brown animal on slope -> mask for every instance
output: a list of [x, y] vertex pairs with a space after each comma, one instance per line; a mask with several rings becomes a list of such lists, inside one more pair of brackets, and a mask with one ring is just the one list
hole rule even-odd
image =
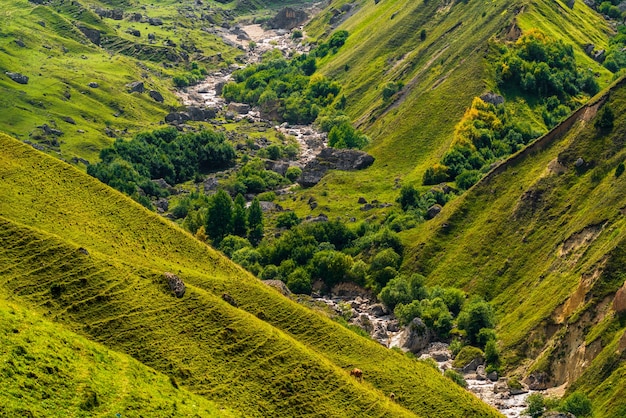
[[358, 369], [359, 368], [354, 368], [354, 369], [350, 371], [350, 376], [353, 376], [361, 381], [362, 381], [362, 377], [363, 373], [362, 370]]

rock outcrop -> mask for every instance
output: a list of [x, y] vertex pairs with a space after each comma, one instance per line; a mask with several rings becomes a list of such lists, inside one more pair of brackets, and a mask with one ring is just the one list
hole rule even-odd
[[285, 7], [284, 9], [280, 10], [276, 16], [268, 21], [267, 24], [270, 28], [275, 29], [285, 29], [290, 30], [295, 28], [307, 20], [308, 16], [305, 12], [301, 10], [297, 10], [289, 7]]
[[279, 280], [263, 280], [262, 282], [267, 285], [276, 289], [282, 294], [285, 296], [287, 296], [291, 295], [291, 292], [283, 281]]
[[186, 289], [184, 282], [176, 275], [172, 273], [166, 272], [164, 274], [167, 281], [170, 289], [174, 294], [177, 298], [181, 298], [184, 296]]
[[299, 179], [298, 183], [304, 187], [311, 187], [318, 183], [329, 169], [348, 170], [359, 170], [369, 167], [374, 161], [374, 157], [362, 151], [349, 149], [344, 149], [324, 148], [316, 157], [305, 166]]

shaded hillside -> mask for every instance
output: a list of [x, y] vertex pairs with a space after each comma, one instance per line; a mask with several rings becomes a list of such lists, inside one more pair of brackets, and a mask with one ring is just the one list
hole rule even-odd
[[626, 119], [618, 116], [626, 113], [626, 86], [623, 78], [618, 84], [583, 108], [553, 131], [494, 170], [463, 197], [446, 207], [441, 217], [429, 223], [427, 227], [407, 234], [407, 241], [415, 243], [405, 261], [405, 268], [427, 274], [429, 282], [462, 287], [490, 298], [498, 313], [498, 332], [510, 368], [520, 366], [518, 372], [545, 387], [567, 384], [592, 394], [600, 416], [621, 416], [625, 408], [621, 394], [626, 344], [624, 314], [626, 307], [616, 292], [624, 286], [625, 208], [623, 165], [625, 160]]
[[[0, 289], [2, 296], [27, 309], [38, 311], [50, 320], [119, 352], [128, 354], [148, 366], [173, 378], [181, 387], [249, 416], [288, 416], [299, 415], [354, 416], [494, 416], [498, 414], [424, 364], [358, 336], [339, 325], [290, 301], [248, 274], [205, 245], [125, 197], [63, 163], [5, 136], [1, 136], [0, 200]], [[181, 299], [175, 298], [167, 287], [164, 272], [173, 272], [183, 279], [188, 289]], [[349, 376], [348, 370], [357, 366], [365, 372], [362, 383]], [[233, 299], [238, 307], [226, 302], [225, 293]], [[388, 393], [396, 393], [396, 403], [389, 400]]]
[[217, 406], [201, 397], [174, 386], [175, 381], [127, 356], [112, 351], [100, 345], [68, 331], [58, 324], [51, 322], [16, 305], [3, 300], [0, 306], [0, 339], [3, 349], [0, 359], [3, 365], [0, 381], [3, 389], [0, 394], [0, 415], [9, 417], [16, 416], [114, 416], [118, 413], [128, 417], [136, 416], [137, 412], [154, 417], [185, 416], [201, 416], [230, 417], [239, 415]]
[[[593, 68], [600, 76], [599, 81], [605, 86], [610, 76], [609, 72], [584, 54], [582, 48], [585, 43], [606, 44], [609, 29], [601, 17], [578, 0], [571, 9], [558, 2], [535, 1], [531, 2], [447, 2], [441, 1], [417, 2], [395, 0], [357, 3], [357, 9], [345, 14], [346, 20], [337, 27], [351, 32], [346, 44], [336, 55], [321, 61], [319, 70], [342, 83], [347, 100], [346, 112], [373, 141], [366, 150], [376, 158], [375, 164], [367, 170], [355, 173], [333, 173], [311, 192], [326, 212], [336, 211], [347, 216], [364, 216], [356, 202], [359, 196], [384, 202], [393, 202], [398, 194], [399, 183], [421, 185], [425, 169], [439, 161], [452, 142], [455, 127], [476, 96], [497, 89], [490, 48], [494, 43], [519, 36], [520, 27], [527, 31], [535, 21], [542, 21], [546, 33], [559, 33], [558, 38], [573, 46], [579, 66]], [[315, 36], [321, 36], [333, 26], [328, 24], [336, 10], [341, 9], [342, 1], [336, 1], [306, 28]], [[401, 89], [385, 101], [383, 92], [389, 83], [400, 83]], [[522, 108], [517, 112], [539, 128], [541, 118]], [[297, 206], [304, 214], [306, 207]]]

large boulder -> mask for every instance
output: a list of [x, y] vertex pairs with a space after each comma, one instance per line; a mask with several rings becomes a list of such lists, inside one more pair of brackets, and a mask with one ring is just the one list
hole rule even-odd
[[22, 84], [28, 84], [29, 78], [28, 76], [23, 75], [19, 73], [9, 72], [4, 73], [12, 80], [17, 83]]
[[231, 102], [228, 106], [228, 110], [239, 114], [247, 114], [250, 110], [250, 105], [243, 103], [239, 103]]
[[155, 90], [150, 90], [149, 92], [149, 96], [154, 100], [159, 103], [163, 103], [164, 102], [164, 98], [161, 93]]
[[405, 327], [404, 334], [401, 339], [400, 343], [401, 347], [406, 349], [414, 353], [418, 353], [427, 347], [431, 342], [433, 337], [432, 333], [420, 318], [414, 318], [409, 325]]
[[189, 107], [186, 111], [180, 112], [172, 112], [165, 116], [165, 122], [172, 124], [176, 124], [183, 123], [189, 121], [206, 121], [215, 118], [216, 114], [215, 109], [209, 108]]
[[94, 44], [99, 46], [101, 41], [101, 32], [97, 30], [93, 29], [83, 26], [77, 26], [78, 29]]
[[282, 294], [285, 296], [287, 296], [291, 295], [291, 292], [284, 282], [280, 280], [263, 280], [262, 282], [267, 285], [276, 289]]
[[145, 90], [144, 82], [140, 81], [136, 81], [130, 83], [125, 86], [128, 87], [128, 91], [132, 93], [133, 92], [143, 93]]
[[369, 167], [374, 161], [374, 157], [360, 150], [325, 148], [315, 158], [307, 164], [303, 170], [298, 183], [304, 187], [311, 187], [318, 183], [329, 169], [348, 170], [359, 170]]
[[267, 24], [270, 28], [275, 29], [285, 29], [290, 30], [295, 28], [307, 20], [308, 16], [303, 10], [297, 10], [289, 7], [285, 7], [285, 8], [279, 11], [276, 16], [268, 21]]
[[177, 298], [181, 298], [184, 296], [186, 289], [184, 282], [176, 275], [172, 273], [166, 272], [164, 274], [167, 281], [170, 289], [174, 294]]

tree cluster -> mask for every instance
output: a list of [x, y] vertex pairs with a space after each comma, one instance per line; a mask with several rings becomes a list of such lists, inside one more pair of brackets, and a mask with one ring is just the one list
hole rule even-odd
[[101, 150], [99, 163], [88, 166], [87, 172], [101, 181], [131, 196], [146, 206], [150, 205], [149, 195], [157, 197], [167, 195], [167, 191], [152, 181], [152, 179], [163, 179], [169, 184], [177, 184], [213, 170], [225, 168], [233, 164], [235, 157], [235, 150], [223, 134], [208, 130], [191, 133], [181, 133], [172, 126], [150, 132], [140, 133], [130, 141], [117, 139], [112, 146]]

